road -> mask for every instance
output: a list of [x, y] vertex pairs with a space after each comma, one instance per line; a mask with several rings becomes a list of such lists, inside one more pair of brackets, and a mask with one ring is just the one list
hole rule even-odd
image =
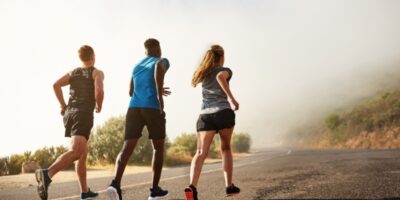
[[[400, 150], [305, 150], [271, 149], [260, 151], [250, 156], [236, 159], [234, 166], [234, 183], [242, 189], [242, 193], [237, 196], [228, 198], [224, 197], [224, 186], [223, 175], [221, 171], [221, 163], [208, 164], [204, 166], [198, 189], [200, 200], [216, 200], [223, 199], [238, 200], [289, 199], [400, 199]], [[184, 200], [183, 189], [188, 184], [188, 166], [164, 169], [161, 186], [169, 190], [171, 194], [165, 199], [176, 200]], [[151, 174], [147, 172], [125, 176], [123, 180], [124, 199], [141, 200], [147, 199], [148, 190], [150, 186]], [[79, 199], [78, 182], [65, 182], [51, 185], [49, 195], [51, 199]], [[35, 186], [29, 186], [19, 189], [0, 190], [0, 199], [24, 199], [38, 199]], [[109, 183], [111, 178], [97, 178], [89, 180], [89, 184], [94, 191], [100, 191], [99, 200], [107, 199], [104, 190]]]

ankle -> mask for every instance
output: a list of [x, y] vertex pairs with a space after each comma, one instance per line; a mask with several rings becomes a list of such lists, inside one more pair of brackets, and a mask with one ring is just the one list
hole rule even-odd
[[195, 190], [197, 190], [197, 187], [195, 185], [191, 184], [190, 183], [189, 187]]
[[120, 182], [119, 182], [114, 179], [112, 181], [112, 185], [117, 186], [115, 187], [120, 188]]

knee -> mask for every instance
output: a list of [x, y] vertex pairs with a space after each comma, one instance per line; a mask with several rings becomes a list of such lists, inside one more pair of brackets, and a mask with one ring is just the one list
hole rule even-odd
[[221, 145], [220, 149], [222, 153], [223, 152], [231, 151], [231, 145], [227, 144], [229, 145]]
[[202, 159], [205, 159], [207, 157], [208, 151], [204, 151], [203, 149], [197, 149], [196, 154], [198, 155], [196, 156]]
[[82, 156], [87, 156], [83, 154], [85, 154], [85, 151], [81, 150], [71, 150], [72, 156], [73, 159], [76, 160], [77, 160], [81, 159]]
[[163, 153], [164, 152], [164, 148], [162, 147], [155, 147], [153, 150], [154, 153]]

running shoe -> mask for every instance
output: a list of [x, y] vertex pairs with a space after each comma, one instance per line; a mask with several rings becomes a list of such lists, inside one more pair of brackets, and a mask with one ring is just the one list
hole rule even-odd
[[46, 169], [39, 169], [35, 171], [36, 182], [37, 181], [38, 183], [37, 190], [39, 197], [43, 200], [47, 200], [48, 198], [48, 188], [50, 184], [52, 181], [50, 177], [48, 175], [48, 170]]
[[240, 188], [236, 187], [233, 183], [232, 185], [226, 188], [226, 192], [227, 196], [231, 196], [236, 195], [240, 193]]
[[161, 199], [167, 196], [168, 195], [168, 191], [166, 190], [164, 190], [160, 187], [156, 187], [158, 188], [150, 188], [150, 192], [148, 200], [156, 200]]
[[81, 194], [81, 200], [87, 200], [92, 199], [98, 196], [98, 193], [94, 192], [91, 191], [89, 187], [88, 192], [82, 193]]
[[197, 194], [197, 190], [195, 186], [191, 185], [190, 185], [186, 188], [185, 189], [185, 194], [186, 200], [198, 200]]
[[110, 185], [107, 189], [107, 192], [110, 200], [122, 200], [122, 193], [120, 188], [115, 181], [116, 180], [113, 180]]

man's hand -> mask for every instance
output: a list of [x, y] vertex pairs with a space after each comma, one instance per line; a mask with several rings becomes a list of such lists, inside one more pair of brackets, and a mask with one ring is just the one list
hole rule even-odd
[[100, 106], [96, 104], [95, 112], [98, 113], [100, 113], [102, 109], [102, 106]]
[[165, 96], [169, 96], [171, 93], [170, 88], [168, 87], [163, 87], [162, 95]]
[[62, 105], [64, 106], [61, 106], [61, 111], [60, 112], [61, 116], [64, 116], [67, 106], [66, 105]]
[[93, 75], [95, 91], [95, 96], [96, 104], [95, 111], [96, 113], [100, 113], [102, 109], [103, 102], [104, 96], [104, 89], [103, 91], [104, 85], [103, 83], [104, 79], [104, 73], [101, 71], [97, 69], [93, 71]]
[[67, 74], [66, 74], [60, 78], [53, 84], [53, 88], [56, 96], [60, 104], [61, 111], [60, 112], [61, 115], [64, 116], [66, 107], [66, 104], [64, 100], [63, 93], [61, 88], [69, 84], [69, 80], [70, 76], [68, 72]]

